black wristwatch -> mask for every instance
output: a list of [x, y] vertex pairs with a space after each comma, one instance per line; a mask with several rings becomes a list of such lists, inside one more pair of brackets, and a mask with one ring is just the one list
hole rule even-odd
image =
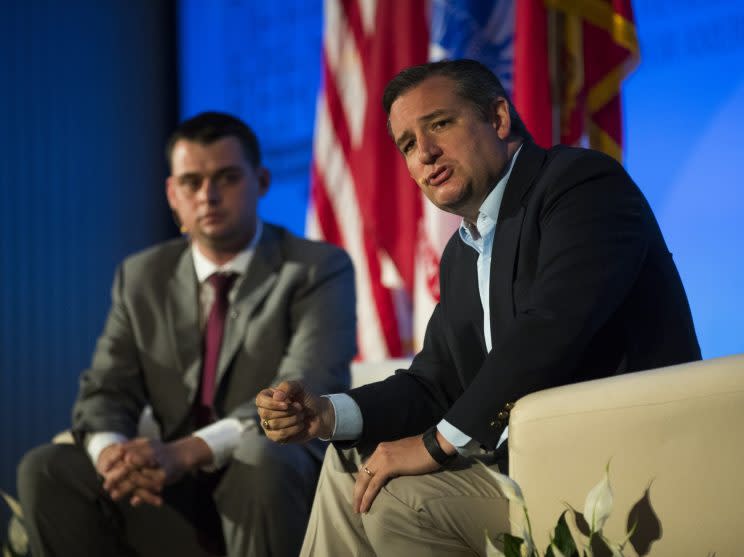
[[457, 453], [450, 455], [443, 450], [438, 441], [436, 435], [437, 430], [436, 426], [433, 426], [425, 432], [422, 437], [424, 445], [431, 456], [440, 466], [444, 466], [456, 459]]

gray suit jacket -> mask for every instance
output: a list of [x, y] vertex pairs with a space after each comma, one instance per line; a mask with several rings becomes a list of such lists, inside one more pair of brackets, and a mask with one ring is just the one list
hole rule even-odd
[[[229, 312], [221, 350], [214, 407], [218, 417], [236, 417], [242, 420], [257, 419], [254, 399], [259, 390], [283, 380], [301, 379], [315, 392], [339, 392], [349, 387], [349, 362], [356, 352], [355, 303], [353, 267], [346, 253], [333, 246], [296, 237], [287, 230], [265, 223], [262, 236]], [[178, 239], [163, 243], [126, 259], [117, 270], [112, 290], [112, 305], [102, 334], [98, 341], [91, 367], [82, 374], [78, 398], [73, 409], [73, 430], [78, 438], [87, 432], [114, 431], [134, 437], [140, 413], [146, 404], [151, 405], [165, 441], [189, 434], [195, 429], [191, 409], [199, 386], [202, 361], [202, 335], [198, 320], [198, 285], [188, 241]]]

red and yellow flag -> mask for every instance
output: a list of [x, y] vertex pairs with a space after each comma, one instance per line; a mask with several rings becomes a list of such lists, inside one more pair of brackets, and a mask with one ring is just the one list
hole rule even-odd
[[621, 161], [622, 155], [622, 127], [620, 93], [621, 82], [636, 64], [639, 56], [638, 43], [630, 0], [519, 0], [516, 7], [514, 81], [514, 102], [537, 143], [546, 146], [561, 143], [570, 145], [579, 144], [586, 140], [591, 147], [601, 150]]

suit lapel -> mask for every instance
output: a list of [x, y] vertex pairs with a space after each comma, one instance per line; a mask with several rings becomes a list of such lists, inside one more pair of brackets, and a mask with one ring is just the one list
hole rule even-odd
[[530, 142], [525, 142], [515, 164], [506, 187], [499, 214], [492, 250], [489, 296], [492, 346], [496, 345], [496, 340], [504, 329], [514, 319], [513, 296], [512, 288], [521, 231], [525, 213], [526, 200], [532, 185], [542, 167], [547, 152]]
[[238, 289], [237, 295], [229, 310], [225, 326], [216, 379], [218, 389], [221, 381], [245, 338], [251, 317], [261, 302], [270, 291], [278, 276], [278, 269], [281, 263], [281, 255], [279, 247], [279, 241], [275, 229], [265, 223], [260, 240]]
[[457, 365], [463, 386], [470, 384], [480, 368], [487, 352], [485, 341], [483, 323], [484, 316], [479, 291], [477, 269], [478, 253], [458, 238], [451, 260], [447, 267], [448, 271], [448, 292], [452, 293], [448, 298], [455, 301], [448, 310], [448, 318], [452, 320], [451, 329], [456, 338], [452, 345], [457, 347], [456, 357]]
[[190, 405], [193, 400], [199, 384], [202, 361], [202, 334], [199, 327], [199, 304], [197, 280], [190, 249], [186, 248], [183, 252], [167, 287], [166, 316], [168, 323], [168, 330], [172, 332], [172, 342], [179, 366], [183, 371], [183, 379], [187, 389]]

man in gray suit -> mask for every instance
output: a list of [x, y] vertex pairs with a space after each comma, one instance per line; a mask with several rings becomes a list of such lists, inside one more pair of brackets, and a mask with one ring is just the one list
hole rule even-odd
[[[18, 489], [28, 524], [34, 555], [202, 555], [204, 550], [231, 555], [296, 555], [301, 544], [322, 458], [322, 444], [278, 445], [267, 440], [258, 424], [254, 398], [261, 389], [284, 380], [300, 380], [316, 391], [339, 391], [349, 386], [349, 362], [355, 353], [355, 299], [352, 263], [341, 249], [302, 239], [256, 218], [257, 201], [269, 187], [270, 173], [261, 165], [259, 145], [254, 133], [241, 121], [224, 113], [204, 113], [182, 123], [167, 145], [172, 174], [166, 184], [167, 199], [186, 237], [160, 244], [126, 259], [116, 271], [109, 315], [89, 369], [83, 372], [72, 418], [76, 445], [46, 445], [28, 452], [19, 466]], [[138, 436], [138, 420], [148, 404], [160, 430], [160, 440]]]

